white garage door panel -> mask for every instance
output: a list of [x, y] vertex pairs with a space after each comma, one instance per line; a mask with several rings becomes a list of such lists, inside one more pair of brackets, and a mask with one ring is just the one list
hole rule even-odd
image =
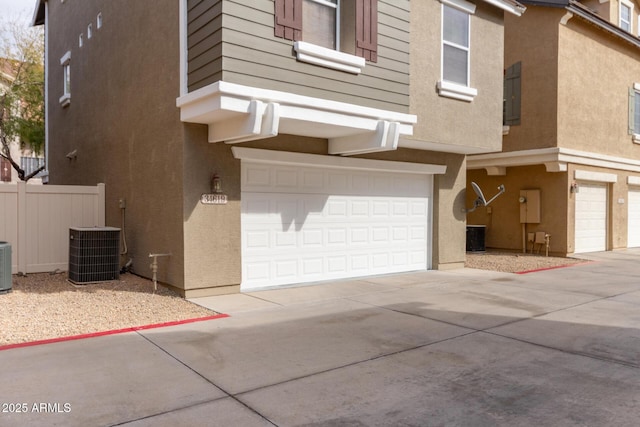
[[243, 290], [288, 284], [406, 271], [427, 269], [429, 196], [433, 179], [428, 175], [383, 173], [326, 169], [314, 170], [289, 166], [252, 164], [243, 162], [242, 220]]
[[628, 193], [628, 247], [640, 247], [640, 188], [631, 188]]
[[575, 194], [576, 198], [575, 211], [575, 252], [580, 253], [600, 251], [606, 251], [607, 211], [607, 186], [604, 184], [586, 183], [579, 183], [579, 192]]

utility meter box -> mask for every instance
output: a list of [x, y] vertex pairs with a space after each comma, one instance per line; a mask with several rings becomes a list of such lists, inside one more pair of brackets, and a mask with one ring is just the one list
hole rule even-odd
[[540, 189], [532, 189], [530, 190], [520, 190], [519, 202], [520, 204], [520, 223], [540, 223], [541, 214], [540, 203]]

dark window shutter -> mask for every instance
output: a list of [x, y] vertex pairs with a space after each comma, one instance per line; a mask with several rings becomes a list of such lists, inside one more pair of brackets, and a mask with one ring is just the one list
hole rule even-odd
[[519, 125], [521, 118], [521, 62], [518, 62], [507, 69], [505, 74], [504, 87], [504, 125]]
[[12, 167], [11, 163], [6, 159], [4, 157], [0, 157], [0, 181], [5, 182], [11, 182]]
[[291, 40], [301, 40], [302, 28], [302, 0], [275, 0], [275, 36]]
[[377, 62], [377, 45], [378, 23], [377, 0], [356, 0], [356, 55], [373, 62]]

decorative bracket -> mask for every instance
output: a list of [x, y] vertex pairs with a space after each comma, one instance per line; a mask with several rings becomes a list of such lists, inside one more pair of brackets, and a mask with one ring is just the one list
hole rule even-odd
[[209, 142], [224, 142], [231, 144], [276, 136], [278, 132], [280, 116], [279, 112], [279, 104], [275, 103], [267, 103], [257, 100], [251, 100], [248, 109], [248, 114], [238, 117], [216, 123], [209, 127]]
[[399, 123], [379, 120], [377, 124], [375, 132], [371, 132], [329, 139], [329, 154], [350, 155], [362, 154], [375, 152], [396, 150], [398, 146], [400, 127]]

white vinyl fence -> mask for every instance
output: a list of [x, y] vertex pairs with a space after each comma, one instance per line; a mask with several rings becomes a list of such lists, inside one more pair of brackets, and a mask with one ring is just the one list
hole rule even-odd
[[0, 241], [9, 241], [12, 252], [12, 273], [34, 273], [68, 269], [68, 244], [70, 227], [101, 227], [105, 225], [105, 185], [87, 186], [31, 185], [21, 182], [0, 185]]

